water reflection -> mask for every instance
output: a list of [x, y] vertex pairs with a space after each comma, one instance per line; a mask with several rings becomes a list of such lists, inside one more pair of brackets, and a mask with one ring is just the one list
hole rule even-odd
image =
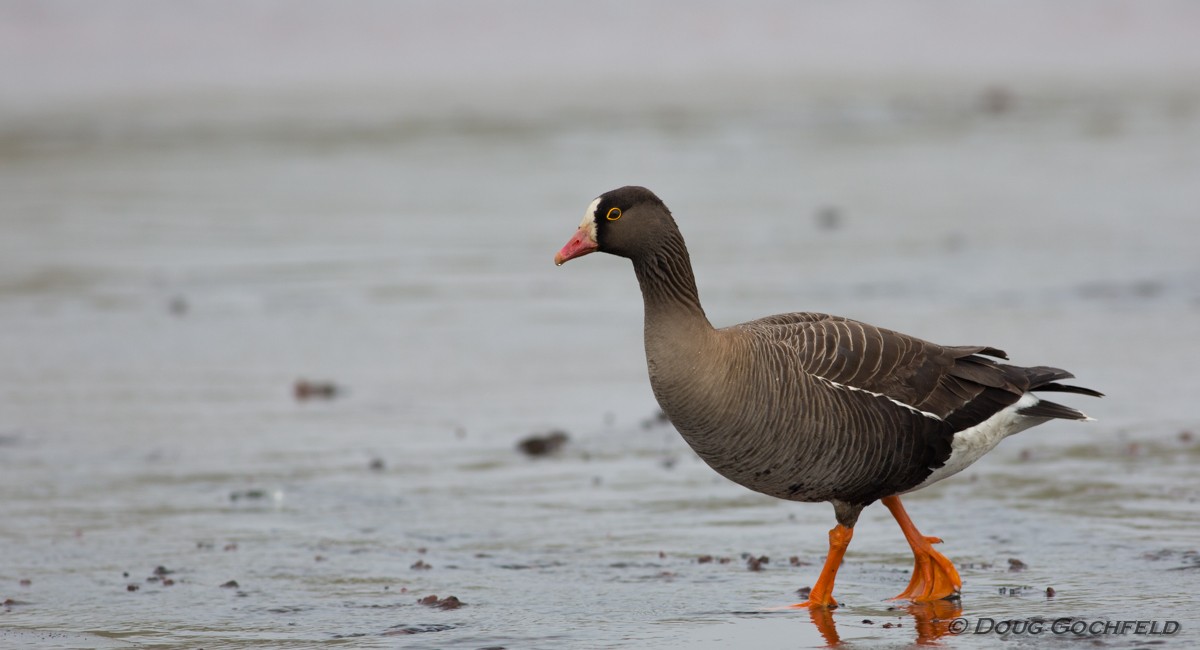
[[[913, 603], [903, 606], [901, 610], [909, 612], [913, 619], [913, 626], [916, 631], [915, 642], [919, 645], [936, 645], [937, 640], [950, 633], [952, 622], [962, 614], [961, 602], [957, 600], [940, 600], [929, 603]], [[808, 609], [811, 620], [829, 647], [839, 646], [841, 642], [833, 616], [833, 611], [821, 608]]]

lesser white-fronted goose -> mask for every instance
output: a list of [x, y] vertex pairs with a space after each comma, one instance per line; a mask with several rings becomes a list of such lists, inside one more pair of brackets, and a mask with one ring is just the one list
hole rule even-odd
[[780, 314], [716, 330], [700, 305], [688, 250], [670, 211], [656, 195], [643, 187], [627, 186], [603, 194], [589, 205], [579, 229], [555, 257], [556, 264], [597, 251], [631, 259], [645, 301], [644, 336], [650, 383], [662, 410], [698, 455], [721, 475], [752, 490], [787, 500], [833, 503], [837, 524], [829, 533], [830, 552], [808, 599], [796, 607], [835, 608], [834, 579], [862, 508], [880, 499], [899, 523], [916, 559], [910, 585], [895, 598], [919, 602], [958, 597], [962, 581], [952, 563], [930, 546], [942, 540], [920, 534], [907, 515], [898, 496], [953, 475], [970, 465], [1008, 436], [1051, 419], [1087, 420], [1081, 411], [1039, 398], [1034, 392], [1060, 392], [1102, 396], [1094, 390], [1057, 383], [1072, 374], [1052, 367], [1019, 367], [992, 360], [1008, 358], [1000, 349], [984, 346], [943, 346], [846, 318], [816, 313]]

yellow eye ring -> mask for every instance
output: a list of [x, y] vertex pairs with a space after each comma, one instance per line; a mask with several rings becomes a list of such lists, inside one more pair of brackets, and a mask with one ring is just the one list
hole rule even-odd
[[607, 212], [606, 217], [607, 220], [612, 221], [618, 220], [622, 216], [622, 212], [618, 207], [613, 207]]

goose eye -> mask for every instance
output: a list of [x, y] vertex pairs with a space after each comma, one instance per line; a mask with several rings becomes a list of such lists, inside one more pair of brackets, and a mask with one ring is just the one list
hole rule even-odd
[[618, 207], [613, 207], [607, 212], [606, 217], [607, 220], [612, 221], [618, 220], [622, 216], [622, 212]]

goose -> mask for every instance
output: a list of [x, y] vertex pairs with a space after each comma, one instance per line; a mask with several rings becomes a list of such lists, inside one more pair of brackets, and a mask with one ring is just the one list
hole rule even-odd
[[671, 212], [653, 192], [641, 186], [626, 186], [604, 193], [589, 204], [579, 228], [555, 256], [556, 265], [598, 251], [630, 259], [644, 301], [644, 343], [651, 388], [665, 415], [700, 458], [722, 476], [756, 492], [795, 502], [831, 502], [837, 525], [828, 533], [829, 553], [807, 600], [791, 607], [830, 610], [839, 606], [833, 595], [834, 582], [862, 509], [880, 500], [897, 521], [915, 557], [909, 586], [893, 599], [919, 603], [960, 598], [962, 581], [952, 562], [932, 547], [943, 540], [921, 534], [904, 509], [900, 496], [958, 474], [1009, 436], [1053, 419], [1092, 420], [1081, 411], [1041, 398], [1037, 393], [1057, 392], [1102, 397], [1096, 390], [1059, 383], [1073, 374], [1048, 366], [1022, 367], [999, 362], [1008, 358], [1002, 350], [988, 346], [945, 346], [847, 318], [808, 312], [781, 314], [714, 329], [701, 306], [688, 250]]

